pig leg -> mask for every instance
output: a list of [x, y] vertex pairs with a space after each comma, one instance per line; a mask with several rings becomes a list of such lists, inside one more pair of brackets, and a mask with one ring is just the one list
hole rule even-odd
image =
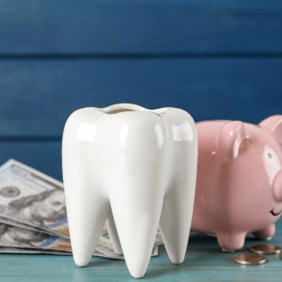
[[256, 232], [253, 232], [253, 235], [259, 239], [266, 240], [272, 240], [270, 239], [274, 236], [275, 232], [275, 224], [272, 224], [263, 229]]
[[243, 248], [245, 241], [246, 233], [239, 232], [235, 232], [237, 233], [225, 234], [221, 233], [216, 235], [218, 243], [222, 250], [222, 251], [227, 252], [234, 251]]

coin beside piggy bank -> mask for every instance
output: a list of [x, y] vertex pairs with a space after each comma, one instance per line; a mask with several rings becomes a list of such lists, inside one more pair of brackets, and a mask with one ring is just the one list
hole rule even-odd
[[264, 120], [258, 125], [251, 124], [238, 121], [209, 121], [197, 123], [199, 146], [199, 151], [197, 185], [192, 226], [192, 230], [215, 235], [221, 248], [225, 250], [235, 250], [240, 249], [244, 246], [246, 234], [252, 233], [257, 237], [263, 239], [270, 239], [275, 233], [275, 223], [280, 217], [282, 209], [282, 115], [275, 115]]

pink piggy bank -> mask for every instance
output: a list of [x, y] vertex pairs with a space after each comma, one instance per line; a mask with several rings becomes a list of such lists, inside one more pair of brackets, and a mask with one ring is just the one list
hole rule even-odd
[[244, 245], [246, 235], [251, 232], [257, 237], [264, 239], [270, 239], [275, 234], [275, 223], [280, 217], [282, 209], [282, 115], [268, 117], [258, 125], [233, 121], [208, 121], [198, 123], [199, 155], [197, 184], [192, 226], [192, 230], [215, 235], [220, 246], [225, 250], [232, 250], [241, 249]]

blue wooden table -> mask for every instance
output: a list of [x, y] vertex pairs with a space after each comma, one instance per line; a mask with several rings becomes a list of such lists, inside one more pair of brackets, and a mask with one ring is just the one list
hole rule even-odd
[[[169, 281], [173, 282], [180, 281], [261, 281], [282, 281], [282, 262], [277, 255], [268, 256], [268, 263], [258, 266], [241, 266], [232, 261], [232, 257], [235, 253], [222, 253], [217, 244], [215, 238], [208, 237], [204, 235], [194, 233], [191, 236], [185, 261], [182, 265], [174, 265], [170, 263], [163, 247], [160, 248], [159, 256], [152, 258], [149, 265], [146, 275], [143, 279], [147, 281]], [[26, 255], [2, 254], [0, 257], [0, 281], [68, 281], [77, 281], [81, 282], [88, 281], [138, 281], [129, 275], [124, 261], [105, 259], [94, 257], [86, 268], [79, 268], [75, 266], [72, 257], [68, 256], [40, 255]], [[282, 220], [277, 225], [277, 233], [271, 242], [282, 246]], [[249, 238], [244, 246], [246, 248], [254, 244], [258, 244], [264, 242]]]

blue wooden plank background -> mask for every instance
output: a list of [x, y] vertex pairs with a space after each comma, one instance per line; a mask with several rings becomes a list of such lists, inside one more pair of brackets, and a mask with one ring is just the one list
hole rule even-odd
[[82, 0], [46, 0], [42, 1], [28, 0], [0, 0], [0, 52], [4, 54], [71, 54], [92, 53], [103, 54], [127, 54], [152, 53], [156, 55], [160, 54], [199, 53], [263, 53], [268, 52], [281, 53], [282, 3], [278, 0], [265, 1], [261, 0], [213, 0], [124, 0], [120, 1], [110, 0]]
[[172, 106], [184, 108], [192, 114], [196, 121], [208, 119], [237, 119], [255, 123], [272, 114], [282, 113], [282, 1], [269, 1], [179, 0], [145, 1], [137, 0], [108, 1], [48, 0], [41, 1], [29, 0], [0, 0], [0, 163], [11, 157], [16, 158], [61, 179], [60, 143], [63, 126], [68, 115], [77, 108], [88, 106], [103, 107], [113, 103], [126, 102], [137, 103], [149, 108]]

